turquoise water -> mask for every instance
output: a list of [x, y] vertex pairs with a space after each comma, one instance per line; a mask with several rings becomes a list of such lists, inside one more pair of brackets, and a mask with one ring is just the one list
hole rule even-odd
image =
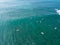
[[[59, 26], [60, 22], [60, 16], [58, 15], [51, 15], [42, 17], [40, 16], [41, 17], [38, 16], [34, 16], [33, 18], [33, 16], [26, 18], [22, 19], [18, 19], [5, 21], [0, 21], [0, 30], [1, 28], [0, 33], [0, 37], [1, 35], [0, 42], [1, 40], [0, 45], [57, 45], [58, 44], [59, 45], [60, 43], [60, 24]], [[44, 34], [41, 34], [41, 32], [44, 32]], [[41, 22], [40, 23], [40, 21], [41, 21]]]
[[[2, 3], [4, 2], [0, 3], [1, 8], [0, 6], [0, 45], [60, 45], [60, 15], [57, 14], [55, 10], [56, 9], [60, 9], [60, 4], [59, 6], [60, 2], [58, 1], [39, 1], [41, 2], [37, 1], [34, 2], [34, 0], [30, 2], [28, 1], [29, 2], [24, 1], [20, 3], [20, 1], [18, 0], [17, 2], [15, 1], [8, 2], [6, 3], [7, 2]], [[4, 6], [5, 5], [7, 6]]]

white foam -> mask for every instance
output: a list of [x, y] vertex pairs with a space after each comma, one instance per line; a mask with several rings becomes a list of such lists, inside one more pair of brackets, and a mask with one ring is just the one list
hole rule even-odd
[[42, 35], [44, 35], [44, 32], [41, 32]]
[[58, 15], [59, 14], [60, 16], [60, 10], [56, 9], [55, 9]]
[[55, 31], [57, 28], [58, 27], [54, 27]]
[[16, 32], [17, 30], [17, 32], [21, 30], [17, 29]]

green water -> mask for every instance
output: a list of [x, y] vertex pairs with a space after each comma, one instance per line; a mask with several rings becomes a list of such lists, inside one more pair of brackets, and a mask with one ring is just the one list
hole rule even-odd
[[60, 4], [59, 6], [60, 2], [59, 0], [30, 0], [32, 1], [28, 0], [3, 0], [1, 1], [0, 2], [0, 45], [60, 45], [60, 15], [57, 14], [55, 9], [60, 9]]
[[[60, 16], [58, 15], [48, 15], [46, 16], [31, 16], [26, 18], [20, 19], [10, 20], [4, 21], [0, 21], [0, 45], [58, 45], [56, 44], [60, 45]], [[44, 32], [44, 34], [41, 34], [41, 32]]]

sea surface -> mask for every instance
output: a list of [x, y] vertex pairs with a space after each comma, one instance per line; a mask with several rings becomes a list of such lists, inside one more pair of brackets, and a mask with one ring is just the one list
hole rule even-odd
[[4, 0], [6, 1], [3, 0], [1, 1], [0, 2], [0, 45], [60, 45], [60, 15], [57, 14], [55, 9], [60, 9], [60, 1], [58, 0], [42, 0], [44, 1], [40, 0], [42, 1], [36, 0], [22, 0], [24, 1], [20, 0]]

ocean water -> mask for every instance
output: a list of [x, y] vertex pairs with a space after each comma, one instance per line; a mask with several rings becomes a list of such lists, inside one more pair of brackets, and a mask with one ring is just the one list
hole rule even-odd
[[59, 6], [60, 2], [59, 0], [56, 1], [52, 0], [54, 1], [48, 0], [50, 1], [46, 0], [41, 1], [37, 0], [28, 0], [30, 1], [26, 0], [21, 1], [23, 0], [18, 1], [20, 0], [15, 1], [17, 0], [13, 1], [15, 0], [4, 0], [6, 1], [3, 0], [1, 1], [0, 2], [0, 45], [60, 45], [60, 15], [57, 14], [55, 10], [56, 9], [60, 9], [60, 4]]

